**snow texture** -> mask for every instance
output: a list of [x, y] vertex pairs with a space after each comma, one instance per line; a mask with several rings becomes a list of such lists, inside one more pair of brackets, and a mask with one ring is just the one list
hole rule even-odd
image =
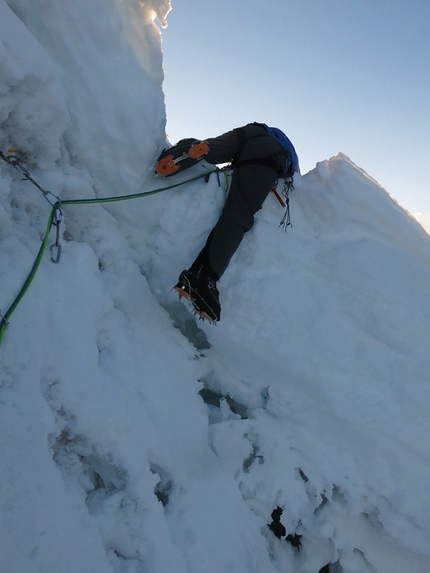
[[[170, 290], [181, 270], [191, 264], [222, 209], [228, 181], [211, 176], [150, 197], [109, 204], [64, 205], [60, 239], [63, 247], [60, 264], [52, 264], [47, 250], [33, 282], [11, 318], [0, 349], [0, 541], [2, 573], [276, 573], [397, 573], [430, 571], [430, 383], [430, 241], [423, 228], [372, 179], [341, 152], [299, 179], [291, 198], [293, 228], [284, 233], [277, 225], [283, 213], [274, 196], [269, 196], [219, 284], [223, 314], [217, 327], [198, 321]], [[168, 185], [153, 175], [154, 160], [166, 144], [161, 37], [155, 18], [165, 27], [169, 1], [105, 0], [0, 0], [0, 149], [14, 148], [36, 181], [63, 200], [124, 195]], [[50, 207], [38, 189], [2, 160], [0, 167], [0, 307], [3, 314], [15, 298], [31, 268], [43, 237]], [[173, 179], [186, 181], [209, 167], [202, 164]], [[281, 521], [275, 536], [273, 510]]]

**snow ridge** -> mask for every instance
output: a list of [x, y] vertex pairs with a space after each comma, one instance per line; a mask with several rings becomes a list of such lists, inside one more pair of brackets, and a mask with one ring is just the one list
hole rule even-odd
[[[0, 542], [3, 571], [72, 573], [203, 572], [396, 573], [429, 571], [429, 418], [430, 254], [428, 234], [370, 177], [343, 154], [338, 154], [299, 179], [291, 199], [292, 229], [285, 233], [277, 227], [283, 211], [270, 195], [219, 285], [223, 314], [217, 328], [196, 320], [170, 290], [181, 270], [187, 267], [201, 248], [222, 207], [228, 181], [211, 176], [152, 197], [107, 205], [64, 205], [61, 262], [55, 266], [45, 255], [32, 285], [14, 314], [0, 350], [0, 500]], [[161, 40], [154, 16], [164, 25], [170, 2], [30, 0], [0, 0], [0, 149], [15, 148], [36, 180], [63, 199], [131, 194], [157, 186], [152, 163], [166, 141]], [[2, 161], [0, 168], [0, 226], [1, 310], [13, 300], [35, 259], [50, 210], [40, 193]], [[203, 164], [188, 173], [196, 175], [208, 167]]]

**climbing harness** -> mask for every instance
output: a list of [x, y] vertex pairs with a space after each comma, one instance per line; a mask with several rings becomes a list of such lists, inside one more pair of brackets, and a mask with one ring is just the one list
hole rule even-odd
[[[288, 176], [283, 176], [283, 188], [280, 195], [277, 190], [279, 179], [277, 179], [273, 185], [271, 190], [280, 204], [285, 210], [285, 212], [281, 221], [278, 227], [283, 227], [286, 233], [289, 226], [292, 227], [290, 214], [289, 195], [290, 191], [295, 190], [293, 178]], [[257, 164], [253, 159], [248, 162], [240, 162], [239, 165], [232, 163], [217, 171], [223, 171], [225, 172], [230, 171], [235, 167], [247, 164]], [[218, 181], [219, 183], [219, 173], [217, 173]], [[262, 160], [259, 164], [263, 164]], [[263, 163], [267, 165], [269, 163]]]
[[[38, 253], [31, 269], [21, 289], [15, 299], [5, 313], [0, 312], [0, 346], [1, 346], [3, 334], [9, 326], [9, 320], [11, 316], [27, 291], [36, 273], [42, 259], [47, 246], [49, 236], [52, 226], [56, 226], [56, 231], [55, 242], [49, 247], [51, 260], [54, 264], [60, 262], [62, 248], [60, 242], [60, 228], [63, 216], [62, 211], [62, 206], [67, 205], [94, 204], [115, 202], [144, 197], [156, 194], [181, 186], [199, 179], [204, 178], [206, 182], [209, 181], [210, 175], [221, 170], [216, 168], [208, 172], [201, 173], [187, 180], [179, 182], [169, 186], [139, 193], [113, 197], [86, 199], [65, 200], [61, 201], [59, 197], [46, 190], [37, 182], [34, 179], [16, 154], [15, 150], [9, 149], [8, 151], [9, 155], [0, 150], [0, 158], [20, 172], [24, 180], [28, 180], [40, 191], [51, 207], [43, 239]], [[219, 173], [217, 173], [218, 182], [221, 187]]]

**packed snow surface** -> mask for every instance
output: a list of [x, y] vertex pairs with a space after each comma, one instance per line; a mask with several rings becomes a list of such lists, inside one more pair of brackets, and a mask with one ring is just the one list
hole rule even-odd
[[[220, 213], [229, 178], [187, 181], [211, 168], [204, 163], [167, 181], [154, 177], [153, 162], [166, 143], [161, 38], [155, 16], [164, 26], [169, 0], [74, 0], [0, 0], [0, 150], [15, 149], [37, 183], [63, 200], [127, 195], [184, 181], [183, 185], [153, 196], [108, 204], [64, 205], [60, 237], [62, 248], [60, 263], [51, 263], [48, 248], [30, 287], [13, 314], [0, 348], [0, 540], [2, 573], [276, 573], [317, 573], [327, 565], [335, 573], [428, 573], [430, 569], [430, 350], [430, 239], [421, 227], [370, 177], [340, 152], [297, 180], [291, 199], [292, 228], [286, 234], [277, 226], [284, 212], [271, 194], [219, 284], [223, 314], [217, 327], [197, 320], [171, 290], [181, 270], [190, 265]], [[51, 207], [40, 191], [3, 160], [0, 166], [0, 309], [5, 313], [24, 283], [40, 247]], [[282, 508], [280, 538], [269, 528], [275, 508]]]

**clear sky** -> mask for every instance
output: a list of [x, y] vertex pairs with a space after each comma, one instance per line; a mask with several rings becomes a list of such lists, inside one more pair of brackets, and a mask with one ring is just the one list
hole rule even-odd
[[295, 144], [300, 160], [302, 174], [314, 168], [317, 162], [327, 159], [341, 151], [372, 176], [410, 212], [430, 213], [430, 0], [173, 0], [167, 28], [162, 31], [164, 59], [167, 130], [172, 143], [185, 136], [208, 137], [252, 121], [261, 121], [282, 128]]

